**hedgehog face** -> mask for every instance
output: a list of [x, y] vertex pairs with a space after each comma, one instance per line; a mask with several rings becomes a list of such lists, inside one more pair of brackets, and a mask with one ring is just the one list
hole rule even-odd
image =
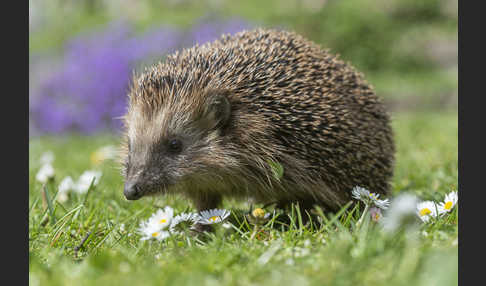
[[124, 196], [130, 200], [135, 200], [147, 195], [152, 195], [160, 193], [174, 193], [181, 187], [189, 183], [193, 184], [199, 178], [207, 177], [212, 170], [223, 167], [217, 165], [218, 159], [226, 155], [221, 153], [224, 138], [222, 132], [229, 120], [230, 114], [230, 104], [225, 94], [219, 91], [209, 91], [195, 98], [181, 96], [175, 100], [168, 101], [149, 113], [146, 105], [132, 101], [125, 119], [126, 127], [126, 146], [127, 154], [124, 160], [125, 168], [124, 172], [125, 180]]

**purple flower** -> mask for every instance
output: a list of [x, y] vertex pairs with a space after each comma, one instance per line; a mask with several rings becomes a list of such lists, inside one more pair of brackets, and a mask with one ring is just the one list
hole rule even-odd
[[[58, 133], [75, 131], [88, 134], [99, 131], [110, 131], [119, 130], [122, 122], [117, 118], [123, 115], [126, 109], [126, 96], [133, 71], [143, 64], [147, 65], [153, 62], [162, 60], [165, 55], [183, 47], [216, 39], [223, 33], [234, 33], [250, 26], [246, 22], [239, 20], [225, 22], [204, 22], [185, 33], [175, 28], [164, 26], [150, 29], [142, 34], [135, 34], [134, 30], [127, 23], [115, 22], [107, 26], [104, 30], [81, 34], [67, 43], [65, 47], [60, 68], [34, 80], [37, 84], [31, 88], [30, 105], [30, 120], [37, 133]], [[48, 66], [41, 71], [48, 72], [51, 67]]]

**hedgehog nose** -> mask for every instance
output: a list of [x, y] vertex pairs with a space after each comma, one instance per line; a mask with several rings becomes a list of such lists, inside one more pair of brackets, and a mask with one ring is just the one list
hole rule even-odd
[[127, 200], [136, 200], [142, 197], [141, 190], [140, 192], [140, 188], [136, 183], [130, 182], [126, 182], [124, 186], [124, 194]]

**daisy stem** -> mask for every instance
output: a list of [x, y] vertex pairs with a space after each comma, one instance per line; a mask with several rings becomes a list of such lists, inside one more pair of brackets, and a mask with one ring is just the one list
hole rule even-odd
[[356, 227], [360, 227], [360, 226], [362, 223], [365, 217], [368, 212], [369, 208], [369, 204], [365, 204], [365, 208], [362, 215], [356, 224]]
[[169, 235], [169, 236], [171, 240], [174, 245], [174, 246], [177, 250], [178, 247], [177, 242], [173, 236], [173, 233], [169, 230], [168, 229]]
[[256, 224], [255, 225], [252, 235], [251, 234], [250, 240], [253, 240], [259, 230], [259, 226], [260, 225]]

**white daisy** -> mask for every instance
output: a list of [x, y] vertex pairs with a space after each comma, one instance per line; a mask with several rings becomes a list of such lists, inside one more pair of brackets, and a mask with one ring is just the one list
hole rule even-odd
[[170, 236], [170, 233], [165, 229], [169, 227], [173, 218], [173, 209], [167, 205], [164, 209], [160, 209], [156, 212], [147, 220], [141, 222], [138, 230], [142, 235], [141, 240], [147, 240], [152, 238], [156, 239], [160, 241]]
[[53, 152], [51, 151], [45, 151], [41, 156], [39, 160], [41, 165], [52, 164], [52, 161], [53, 163], [55, 157]]
[[458, 200], [458, 196], [457, 191], [453, 191], [455, 192], [450, 192], [450, 193], [446, 195], [444, 201], [440, 203], [438, 207], [439, 211], [439, 214], [443, 214], [452, 210], [456, 204]]
[[58, 187], [59, 193], [66, 193], [69, 191], [74, 189], [74, 182], [70, 176], [67, 176], [61, 181]]
[[156, 239], [160, 241], [161, 241], [170, 236], [170, 233], [167, 231], [159, 229], [156, 224], [152, 224], [147, 221], [141, 223], [139, 228], [138, 230], [142, 235], [141, 241], [142, 240]]
[[403, 193], [393, 199], [389, 208], [380, 221], [383, 227], [386, 231], [393, 232], [397, 230], [401, 227], [406, 225], [413, 224], [416, 220], [415, 214], [418, 201], [417, 197], [411, 194]]
[[387, 209], [389, 205], [390, 204], [388, 199], [382, 200], [379, 199], [380, 194], [372, 193], [370, 193], [367, 189], [357, 186], [352, 190], [352, 197], [355, 199], [360, 200], [366, 204], [369, 205], [374, 205], [382, 209]]
[[380, 194], [372, 193], [370, 193], [369, 196], [370, 202], [379, 208], [383, 209], [384, 210], [388, 208], [390, 203], [388, 198], [383, 200], [379, 199]]
[[50, 178], [54, 177], [54, 169], [51, 164], [44, 164], [39, 170], [37, 174], [36, 175], [36, 180], [42, 183], [46, 183]]
[[205, 210], [200, 212], [200, 218], [198, 222], [198, 223], [205, 224], [210, 224], [219, 223], [221, 222], [230, 215], [230, 211], [222, 209], [213, 209], [211, 210]]
[[197, 223], [200, 218], [198, 214], [194, 213], [181, 213], [173, 218], [170, 225], [170, 232], [176, 234], [182, 234], [184, 230], [186, 230], [193, 226], [196, 222]]
[[157, 228], [161, 230], [168, 228], [171, 224], [173, 217], [174, 212], [172, 208], [170, 206], [166, 206], [164, 209], [160, 209], [155, 212], [148, 220], [148, 224], [153, 225]]
[[68, 195], [69, 191], [73, 190], [75, 186], [74, 182], [70, 176], [67, 176], [61, 181], [58, 187], [58, 191], [57, 200], [60, 202], [64, 202], [68, 200]]
[[367, 189], [357, 186], [352, 189], [352, 197], [355, 199], [360, 200], [366, 203], [368, 203], [370, 200], [370, 193]]
[[377, 199], [374, 203], [378, 208], [380, 208], [384, 210], [388, 209], [388, 208], [390, 204], [389, 199], [381, 200]]
[[437, 205], [432, 201], [425, 201], [418, 204], [417, 205], [417, 210], [416, 212], [420, 219], [424, 222], [428, 222], [431, 217], [437, 217]]
[[92, 181], [94, 180], [93, 184], [94, 186], [98, 184], [101, 176], [102, 176], [102, 172], [100, 171], [88, 170], [83, 173], [79, 178], [75, 184], [74, 188], [73, 188], [76, 192], [81, 194], [87, 192]]

